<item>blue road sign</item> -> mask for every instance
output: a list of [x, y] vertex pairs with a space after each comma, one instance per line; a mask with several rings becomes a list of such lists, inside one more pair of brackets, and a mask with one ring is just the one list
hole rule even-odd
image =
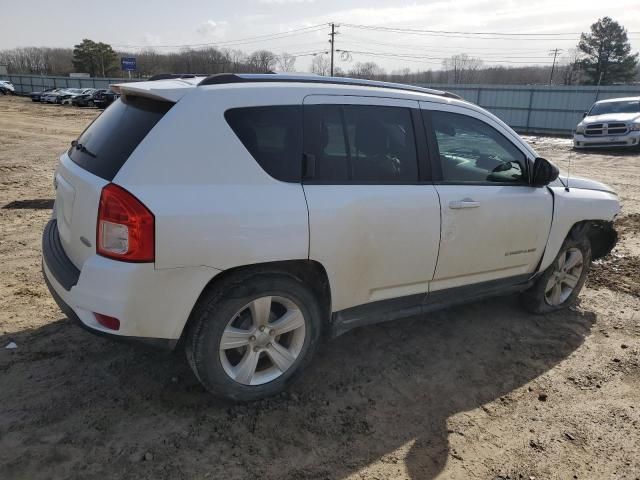
[[122, 71], [126, 71], [130, 72], [132, 71], [136, 71], [136, 58], [134, 57], [122, 57], [121, 60], [121, 67]]

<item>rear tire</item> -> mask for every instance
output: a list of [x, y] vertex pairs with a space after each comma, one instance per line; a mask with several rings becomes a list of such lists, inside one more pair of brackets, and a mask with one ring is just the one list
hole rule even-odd
[[207, 390], [217, 396], [237, 401], [251, 401], [275, 395], [287, 388], [310, 362], [319, 343], [322, 324], [322, 311], [312, 291], [304, 284], [295, 278], [280, 274], [249, 273], [205, 291], [194, 310], [187, 335], [185, 348], [188, 361], [196, 376]]
[[575, 302], [586, 280], [591, 263], [591, 246], [589, 240], [582, 234], [574, 235], [570, 234], [564, 242], [558, 254], [552, 263], [537, 280], [535, 284], [521, 295], [521, 302], [524, 308], [531, 313], [542, 314], [553, 312], [569, 307]]

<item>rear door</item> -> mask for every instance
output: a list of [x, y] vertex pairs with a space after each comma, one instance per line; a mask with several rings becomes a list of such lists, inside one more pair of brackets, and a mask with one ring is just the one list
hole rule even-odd
[[553, 210], [553, 199], [547, 188], [534, 188], [527, 183], [532, 160], [508, 130], [489, 117], [473, 110], [454, 106], [426, 103], [421, 105], [433, 148], [434, 183], [440, 198], [441, 206], [442, 230], [439, 256], [431, 291], [440, 290], [492, 281], [517, 281], [534, 272], [544, 250], [550, 229]]
[[95, 253], [96, 227], [98, 207], [102, 188], [112, 180], [134, 150], [173, 104], [139, 97], [130, 97], [126, 101], [120, 100], [104, 111], [79, 137], [76, 144], [60, 157], [60, 162], [55, 174], [56, 196], [54, 211], [61, 243], [67, 255], [77, 268], [81, 269], [86, 259]]
[[399, 297], [420, 301], [426, 293], [436, 265], [440, 228], [440, 213], [437, 193], [429, 181], [426, 145], [417, 102], [385, 98], [345, 96], [321, 96], [311, 95], [304, 100], [304, 138], [305, 168], [303, 185], [309, 209], [310, 243], [309, 257], [325, 265], [332, 287], [332, 309], [336, 311], [369, 302]]

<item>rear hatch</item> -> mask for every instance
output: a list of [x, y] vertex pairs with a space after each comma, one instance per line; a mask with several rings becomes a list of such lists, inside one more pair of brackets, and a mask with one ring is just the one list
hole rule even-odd
[[55, 176], [56, 194], [54, 213], [62, 246], [67, 255], [75, 266], [80, 269], [89, 256], [95, 254], [96, 228], [99, 202], [102, 188], [112, 180], [136, 148], [172, 106], [174, 102], [128, 95], [117, 100], [98, 117], [90, 125], [61, 157]]

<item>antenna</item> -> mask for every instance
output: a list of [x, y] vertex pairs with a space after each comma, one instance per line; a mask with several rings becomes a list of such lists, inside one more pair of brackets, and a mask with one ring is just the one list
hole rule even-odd
[[567, 177], [566, 182], [565, 191], [568, 192], [570, 191], [569, 186], [570, 171], [571, 165], [571, 160], [573, 156], [573, 151], [572, 151], [569, 156], [568, 164]]

